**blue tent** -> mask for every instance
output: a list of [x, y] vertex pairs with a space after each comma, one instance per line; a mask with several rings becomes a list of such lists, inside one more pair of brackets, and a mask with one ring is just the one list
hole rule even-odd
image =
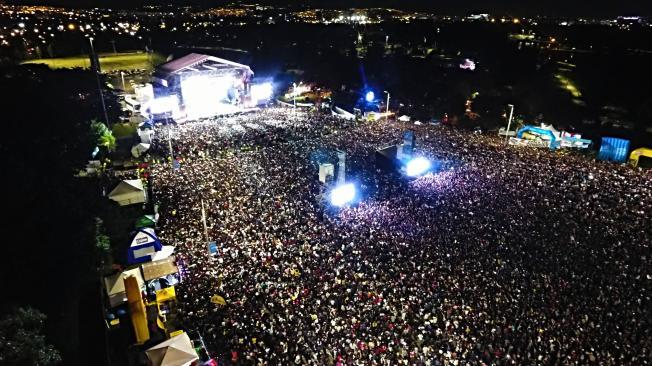
[[623, 163], [627, 162], [630, 142], [629, 140], [611, 137], [603, 137], [599, 152], [597, 158], [598, 160], [602, 160], [615, 162], [619, 163]]
[[133, 264], [146, 262], [151, 260], [151, 256], [162, 249], [162, 245], [152, 228], [141, 228], [136, 231], [133, 237], [132, 242], [128, 250], [128, 263]]

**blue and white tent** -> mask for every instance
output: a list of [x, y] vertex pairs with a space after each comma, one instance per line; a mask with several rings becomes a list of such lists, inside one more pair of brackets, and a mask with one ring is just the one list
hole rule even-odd
[[151, 261], [152, 257], [161, 250], [163, 246], [152, 228], [141, 228], [136, 231], [128, 251], [128, 260], [129, 264], [141, 263]]

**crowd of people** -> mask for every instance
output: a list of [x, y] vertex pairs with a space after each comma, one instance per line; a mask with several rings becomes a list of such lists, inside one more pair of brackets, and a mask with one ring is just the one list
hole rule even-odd
[[[160, 209], [159, 236], [166, 245], [174, 245], [184, 279], [177, 292], [186, 328], [201, 333], [210, 354], [225, 365], [553, 365], [643, 365], [652, 359], [651, 311], [652, 173], [600, 162], [575, 153], [561, 154], [542, 149], [508, 147], [497, 137], [463, 132], [445, 126], [409, 125], [393, 121], [353, 124], [324, 114], [269, 108], [252, 113], [211, 119], [170, 127], [175, 163], [164, 162], [152, 165], [152, 188]], [[442, 170], [414, 179], [377, 169], [374, 152], [379, 148], [400, 142], [406, 128], [416, 132], [417, 153], [442, 162]], [[335, 149], [347, 152], [347, 181], [357, 182], [360, 198], [354, 206], [337, 209], [328, 205], [328, 188], [318, 181], [318, 160], [336, 162]], [[163, 156], [169, 155], [168, 131], [159, 128], [152, 149]], [[209, 256], [206, 241], [215, 241], [218, 253]], [[226, 305], [210, 302], [213, 295], [224, 297]], [[204, 231], [202, 205], [208, 230]]]

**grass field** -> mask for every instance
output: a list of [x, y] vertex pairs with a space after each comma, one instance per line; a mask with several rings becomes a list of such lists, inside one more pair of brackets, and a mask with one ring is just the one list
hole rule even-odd
[[[149, 54], [142, 52], [132, 52], [128, 53], [108, 54], [99, 54], [100, 65], [103, 72], [122, 71], [141, 69], [150, 70], [155, 66], [165, 61], [162, 55], [155, 53], [151, 55], [151, 62]], [[80, 56], [57, 58], [46, 58], [26, 61], [22, 64], [44, 64], [52, 69], [73, 68], [90, 68], [89, 55], [82, 55]]]

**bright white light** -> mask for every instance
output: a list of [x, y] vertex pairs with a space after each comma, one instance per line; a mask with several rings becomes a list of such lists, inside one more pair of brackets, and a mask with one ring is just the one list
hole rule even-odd
[[179, 107], [177, 95], [172, 95], [165, 97], [157, 98], [151, 101], [149, 107], [151, 114], [160, 114], [168, 112], [173, 112], [177, 111]]
[[365, 96], [365, 100], [368, 102], [373, 102], [375, 99], [375, 95], [373, 91], [368, 91]]
[[472, 71], [474, 71], [476, 67], [475, 62], [469, 59], [465, 59], [464, 63], [463, 63], [458, 66], [462, 69], [466, 69]]
[[311, 91], [311, 87], [308, 85], [304, 85], [300, 83], [301, 84], [294, 84], [293, 87], [293, 91], [291, 94], [297, 96]]
[[406, 166], [406, 174], [411, 177], [418, 176], [423, 174], [430, 169], [431, 163], [428, 159], [421, 157], [417, 157], [408, 162]]
[[233, 77], [219, 77], [193, 76], [186, 79], [182, 80], [181, 85], [182, 95], [187, 115], [198, 118], [211, 116], [219, 113], [222, 106], [227, 102], [228, 92], [234, 86], [234, 81]]
[[273, 87], [272, 83], [265, 83], [261, 84], [251, 85], [251, 97], [253, 101], [263, 101], [268, 100], [272, 97], [273, 91]]
[[332, 205], [337, 207], [341, 207], [352, 201], [355, 197], [356, 193], [356, 189], [354, 183], [348, 183], [337, 187], [332, 191], [330, 197], [330, 201]]

